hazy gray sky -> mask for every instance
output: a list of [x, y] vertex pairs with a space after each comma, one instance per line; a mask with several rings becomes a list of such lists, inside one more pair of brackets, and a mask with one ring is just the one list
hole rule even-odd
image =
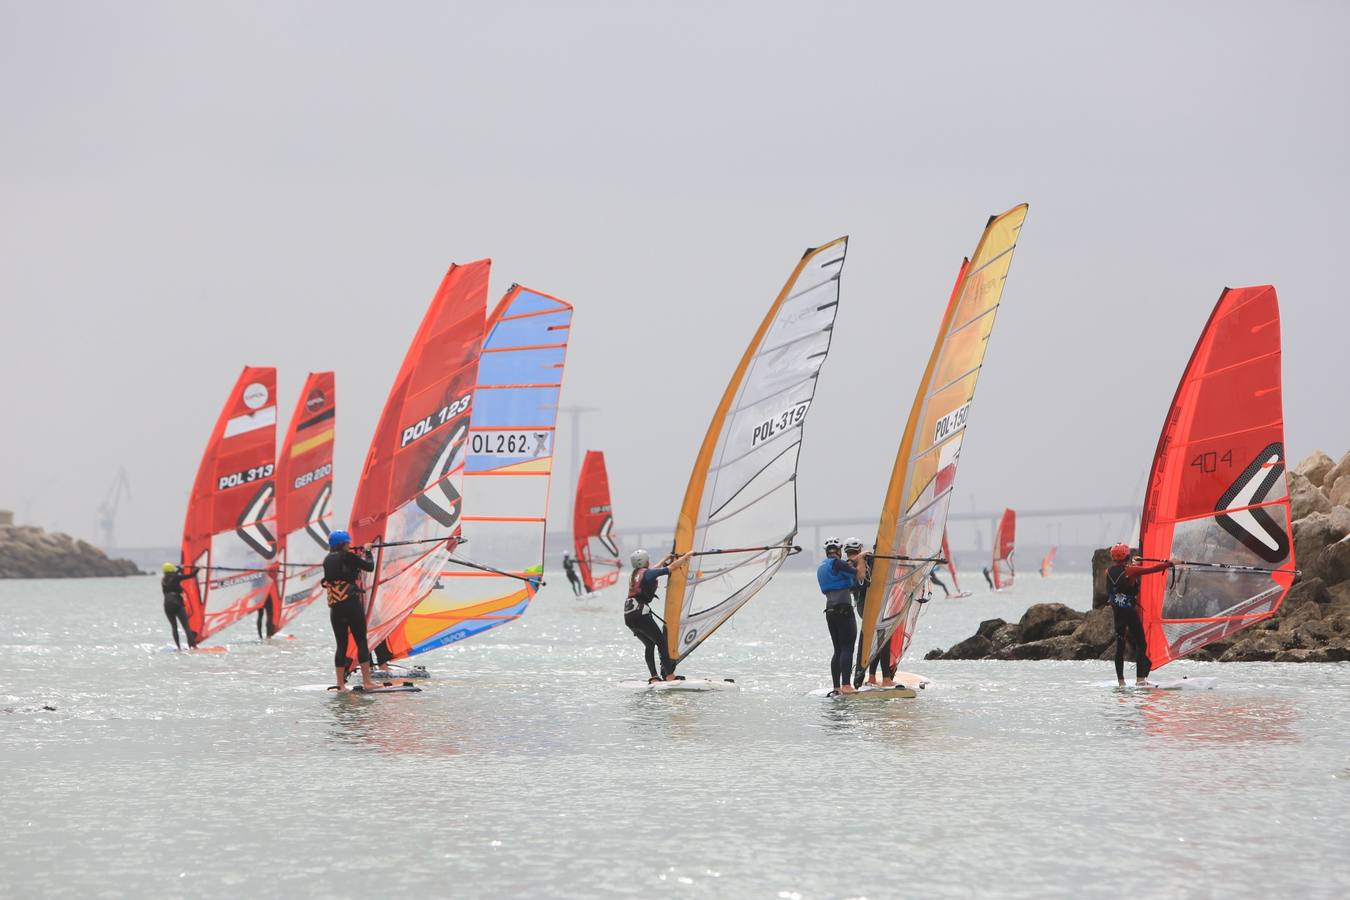
[[[564, 402], [602, 407], [585, 421], [585, 445], [606, 450], [620, 524], [672, 522], [709, 415], [756, 325], [804, 248], [851, 234], [836, 337], [809, 420], [801, 463], [802, 516], [874, 515], [960, 258], [971, 252], [988, 215], [1026, 200], [1031, 206], [975, 403], [956, 488], [958, 508], [1127, 502], [1150, 460], [1165, 411], [1200, 328], [1223, 286], [1274, 282], [1282, 300], [1288, 453], [1350, 448], [1343, 360], [1350, 321], [1343, 276], [1350, 96], [1350, 6], [1337, 3], [333, 3], [4, 3], [0, 32], [0, 290], [5, 306], [0, 505], [84, 536], [119, 465], [127, 466], [135, 495], [117, 523], [123, 545], [176, 543], [201, 447], [241, 366], [276, 364], [287, 412], [308, 369], [336, 368], [339, 398], [337, 507], [343, 517], [383, 399], [425, 306], [449, 263], [492, 256], [494, 297], [516, 280], [576, 304]], [[552, 518], [560, 525], [568, 508], [569, 436], [563, 432]]]

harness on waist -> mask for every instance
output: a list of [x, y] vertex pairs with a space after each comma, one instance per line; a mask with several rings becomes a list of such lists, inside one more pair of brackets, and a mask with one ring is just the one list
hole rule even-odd
[[320, 584], [326, 589], [327, 605], [333, 607], [353, 597], [359, 598], [361, 593], [360, 587], [352, 582], [344, 581], [333, 581], [325, 580]]

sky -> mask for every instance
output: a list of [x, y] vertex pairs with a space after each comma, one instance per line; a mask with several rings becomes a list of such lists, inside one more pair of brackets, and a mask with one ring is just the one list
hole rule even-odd
[[[201, 449], [242, 365], [277, 365], [284, 412], [310, 369], [338, 372], [337, 510], [345, 517], [376, 418], [424, 309], [450, 262], [492, 258], [494, 298], [516, 281], [576, 304], [563, 404], [598, 407], [582, 421], [581, 445], [606, 451], [618, 526], [672, 524], [709, 417], [756, 327], [804, 249], [850, 234], [835, 338], [808, 421], [799, 472], [801, 518], [875, 517], [956, 270], [992, 213], [1030, 203], [964, 441], [955, 509], [1138, 503], [1166, 409], [1196, 339], [1223, 286], [1274, 283], [1281, 296], [1287, 454], [1350, 450], [1343, 358], [1350, 317], [1342, 272], [1350, 151], [1349, 5], [1334, 3], [517, 3], [4, 3], [0, 15], [0, 293], [5, 308], [0, 503], [26, 521], [93, 538], [96, 510], [123, 465], [132, 488], [116, 519], [120, 546], [176, 544]], [[565, 527], [573, 463], [564, 419], [551, 510], [554, 528]]]

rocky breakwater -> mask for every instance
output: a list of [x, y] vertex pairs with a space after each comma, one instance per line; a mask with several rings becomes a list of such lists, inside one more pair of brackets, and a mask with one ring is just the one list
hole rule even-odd
[[[1188, 655], [1190, 659], [1218, 661], [1333, 662], [1350, 661], [1350, 507], [1350, 452], [1337, 461], [1318, 450], [1297, 466], [1289, 476], [1296, 564], [1301, 572], [1276, 615]], [[925, 659], [1059, 659], [1064, 660], [1113, 659], [1115, 639], [1110, 606], [1099, 606], [1086, 613], [1055, 602], [1031, 606], [1017, 623], [996, 619], [983, 621], [974, 635], [946, 650], [932, 650]]]
[[38, 578], [123, 576], [140, 574], [137, 566], [129, 560], [109, 558], [104, 552], [86, 542], [58, 532], [48, 532], [38, 527], [5, 525], [0, 527], [0, 578]]

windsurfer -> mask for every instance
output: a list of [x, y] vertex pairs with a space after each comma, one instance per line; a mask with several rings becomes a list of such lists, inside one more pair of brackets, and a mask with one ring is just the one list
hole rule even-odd
[[[871, 582], [871, 553], [864, 553], [861, 539], [851, 538], [845, 542], [844, 548], [847, 561], [857, 567], [857, 579], [851, 590], [857, 615], [860, 620], [865, 620], [865, 598]], [[853, 687], [861, 687], [865, 679], [867, 684], [876, 685], [878, 668], [882, 671], [882, 686], [894, 686], [894, 667], [891, 663], [889, 649], [878, 653], [865, 672], [863, 665], [863, 632], [859, 628], [856, 662], [853, 672]]]
[[182, 650], [179, 634], [179, 624], [183, 629], [183, 635], [190, 648], [196, 648], [196, 635], [190, 629], [185, 607], [182, 584], [185, 580], [195, 579], [196, 569], [189, 567], [182, 567], [167, 561], [162, 567], [163, 574], [161, 582], [163, 597], [164, 612], [170, 623], [176, 648]]
[[330, 552], [323, 561], [324, 577], [322, 583], [327, 593], [331, 624], [336, 642], [335, 663], [336, 690], [344, 692], [346, 676], [352, 661], [346, 655], [349, 639], [355, 644], [364, 688], [368, 690], [379, 686], [372, 679], [371, 655], [368, 647], [365, 611], [362, 599], [361, 573], [375, 570], [374, 561], [367, 548], [352, 548], [350, 535], [345, 530], [334, 530], [329, 535]]
[[950, 591], [938, 575], [936, 569], [933, 569], [930, 573], [929, 577], [931, 582], [943, 589], [945, 598], [950, 598]]
[[989, 567], [984, 567], [981, 572], [985, 578], [987, 583], [991, 590], [995, 589], [995, 587], [991, 575]]
[[[673, 554], [667, 556], [658, 567], [650, 568], [650, 556], [646, 550], [640, 549], [631, 554], [630, 560], [633, 569], [624, 610], [624, 622], [645, 647], [645, 659], [650, 674], [649, 683], [677, 680], [674, 674], [675, 665], [669, 657], [665, 632], [656, 624], [650, 605], [656, 598], [658, 578], [670, 575], [671, 570], [687, 566], [693, 553], [686, 553], [677, 557]], [[659, 650], [660, 670], [659, 675], [656, 665], [656, 654]]]
[[564, 553], [562, 562], [565, 574], [571, 585], [574, 592], [574, 596], [580, 596], [585, 593], [583, 585], [576, 572], [576, 562], [568, 553]]
[[1112, 607], [1116, 638], [1116, 645], [1114, 661], [1119, 686], [1124, 687], [1124, 651], [1127, 638], [1134, 647], [1136, 664], [1136, 684], [1142, 686], [1149, 685], [1147, 678], [1151, 668], [1146, 639], [1138, 607], [1141, 576], [1161, 572], [1173, 567], [1173, 562], [1169, 561], [1147, 566], [1138, 563], [1138, 558], [1125, 543], [1116, 543], [1109, 551], [1113, 564], [1106, 572], [1108, 598]]
[[853, 672], [854, 643], [857, 637], [857, 627], [853, 606], [853, 589], [863, 576], [856, 561], [842, 559], [843, 542], [836, 538], [827, 538], [823, 545], [827, 556], [817, 568], [818, 584], [826, 599], [825, 615], [833, 646], [831, 659], [832, 695], [853, 692], [850, 676]]

